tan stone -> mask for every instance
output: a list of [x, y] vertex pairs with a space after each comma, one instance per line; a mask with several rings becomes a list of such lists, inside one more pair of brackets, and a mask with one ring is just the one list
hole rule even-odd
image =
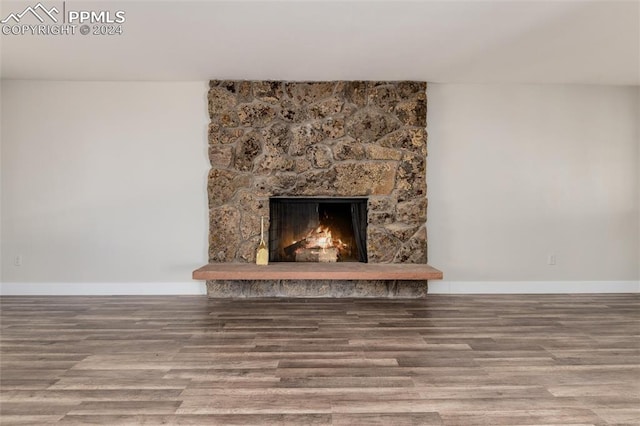
[[368, 143], [375, 141], [383, 136], [396, 130], [400, 127], [400, 123], [391, 115], [382, 113], [373, 109], [363, 109], [351, 116], [347, 122], [347, 133], [358, 141]]
[[394, 85], [383, 85], [381, 86], [376, 86], [369, 89], [368, 94], [368, 103], [370, 106], [372, 105], [386, 112], [392, 112], [398, 101], [396, 89]]
[[244, 129], [232, 128], [234, 129], [224, 127], [218, 122], [211, 122], [209, 125], [209, 144], [213, 145], [220, 144], [231, 144], [236, 142], [238, 138], [244, 134]]
[[324, 139], [335, 139], [342, 138], [345, 134], [345, 122], [343, 118], [339, 117], [333, 117], [323, 120], [320, 126], [324, 137]]
[[209, 298], [241, 298], [245, 297], [243, 293], [244, 287], [243, 283], [238, 281], [224, 280], [211, 280], [206, 282], [207, 288], [207, 294]]
[[234, 259], [240, 243], [239, 224], [240, 226], [240, 212], [234, 207], [226, 205], [210, 209], [209, 232], [209, 262], [230, 262]]
[[325, 99], [311, 105], [307, 108], [309, 113], [309, 117], [313, 119], [323, 118], [334, 115], [340, 112], [344, 103], [344, 101], [336, 97], [330, 97], [332, 98]]
[[289, 154], [296, 156], [304, 155], [306, 152], [308, 147], [313, 145], [323, 140], [324, 139], [324, 135], [321, 129], [317, 128], [310, 123], [291, 127], [292, 139], [289, 150]]
[[382, 147], [398, 148], [406, 150], [426, 156], [426, 133], [425, 129], [417, 129], [402, 129], [392, 133], [380, 139], [378, 142]]
[[394, 186], [396, 169], [396, 164], [392, 162], [364, 162], [362, 163], [338, 163], [335, 167], [336, 175], [336, 186], [337, 192], [346, 196], [385, 195], [391, 194]]
[[383, 147], [375, 144], [368, 144], [364, 145], [366, 153], [366, 158], [373, 160], [400, 160], [402, 157], [402, 153], [395, 149]]
[[427, 238], [425, 225], [423, 224], [421, 228], [405, 243], [401, 247], [394, 258], [393, 263], [414, 263], [423, 264], [427, 263]]
[[312, 103], [325, 98], [332, 96], [336, 82], [291, 82], [289, 83], [285, 83], [285, 89], [289, 97], [296, 102], [306, 104]]
[[[336, 189], [336, 171], [333, 169], [328, 169], [324, 170], [311, 170], [302, 174], [298, 175], [295, 186], [288, 195], [293, 196], [335, 196], [337, 192]], [[346, 196], [349, 194], [345, 194], [341, 196]]]
[[212, 117], [215, 114], [225, 113], [234, 108], [237, 102], [236, 96], [223, 87], [210, 87], [208, 95], [209, 112]]
[[419, 223], [426, 223], [427, 198], [421, 198], [405, 202], [398, 203], [396, 208], [397, 216], [397, 220], [408, 224]]
[[382, 228], [370, 225], [367, 229], [367, 239], [368, 261], [374, 263], [391, 263], [400, 247], [400, 241], [399, 241]]
[[418, 98], [410, 101], [406, 101], [398, 103], [395, 110], [397, 116], [404, 125], [424, 127], [426, 126], [426, 101], [424, 96]]
[[418, 230], [422, 227], [424, 227], [424, 224], [416, 223], [412, 224], [400, 223], [396, 222], [384, 226], [384, 228], [390, 232], [396, 238], [401, 241], [408, 241], [411, 237], [415, 235]]
[[253, 92], [254, 96], [262, 101], [272, 103], [276, 103], [281, 99], [284, 92], [282, 87], [283, 83], [279, 81], [254, 81], [253, 84]]
[[261, 153], [263, 144], [261, 139], [259, 133], [254, 131], [246, 134], [239, 138], [236, 145], [234, 167], [240, 171], [252, 171], [254, 166], [254, 161]]
[[333, 150], [334, 157], [338, 160], [359, 160], [365, 158], [365, 150], [362, 144], [355, 141], [355, 139], [348, 137], [340, 140], [334, 145]]
[[397, 280], [396, 283], [394, 297], [397, 298], [408, 298], [412, 299], [421, 298], [426, 298], [428, 293], [428, 281]]
[[229, 145], [209, 145], [209, 156], [210, 164], [215, 167], [228, 167], [231, 163], [233, 159], [233, 147]]
[[237, 108], [237, 113], [239, 120], [242, 125], [256, 127], [264, 127], [274, 119], [277, 113], [276, 108], [272, 105], [265, 103], [254, 101], [255, 102], [240, 104]]
[[247, 187], [250, 183], [250, 176], [243, 174], [237, 172], [212, 168], [209, 173], [208, 180], [208, 197], [210, 206], [213, 207], [218, 206], [227, 202], [231, 199], [237, 190]]
[[262, 136], [265, 142], [265, 148], [277, 150], [282, 153], [286, 153], [288, 151], [292, 138], [292, 134], [288, 124], [277, 122], [262, 131]]
[[351, 103], [358, 107], [363, 107], [366, 105], [367, 97], [366, 95], [367, 91], [367, 87], [366, 82], [358, 81], [351, 81], [349, 82], [345, 82], [344, 87], [344, 95], [346, 100]]
[[307, 154], [312, 164], [315, 168], [324, 169], [328, 168], [333, 164], [333, 160], [330, 148], [325, 145], [318, 144], [308, 148]]
[[398, 94], [401, 99], [410, 99], [417, 95], [426, 93], [427, 84], [425, 82], [409, 81], [404, 81], [402, 82], [398, 82], [396, 87]]

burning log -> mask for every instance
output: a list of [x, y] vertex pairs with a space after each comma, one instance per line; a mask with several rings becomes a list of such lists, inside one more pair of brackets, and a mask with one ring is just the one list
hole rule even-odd
[[304, 248], [300, 249], [295, 252], [295, 262], [323, 262], [330, 263], [337, 262], [338, 258], [339, 250], [335, 247], [330, 247], [325, 249], [323, 248], [318, 248], [314, 249]]
[[285, 255], [288, 257], [294, 257], [296, 250], [306, 247], [307, 243], [307, 239], [305, 238], [290, 245], [284, 248]]

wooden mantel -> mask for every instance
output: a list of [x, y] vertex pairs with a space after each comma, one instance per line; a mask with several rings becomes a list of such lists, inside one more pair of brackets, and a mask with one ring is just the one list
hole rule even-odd
[[426, 264], [381, 264], [350, 262], [338, 263], [324, 263], [282, 262], [261, 266], [251, 263], [211, 263], [193, 271], [193, 279], [198, 280], [336, 280], [439, 280], [443, 278], [443, 272]]

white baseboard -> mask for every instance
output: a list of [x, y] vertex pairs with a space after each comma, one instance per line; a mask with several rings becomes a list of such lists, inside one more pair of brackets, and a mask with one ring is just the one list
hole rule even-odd
[[[640, 293], [640, 281], [448, 281], [430, 280], [429, 285], [429, 294], [551, 294], [574, 293]], [[206, 286], [204, 282], [193, 282], [117, 283], [0, 283], [0, 295], [8, 296], [15, 295], [50, 295], [54, 296], [73, 295], [89, 296], [94, 295], [206, 295]]]
[[85, 296], [104, 295], [206, 295], [206, 286], [204, 282], [191, 281], [189, 282], [158, 282], [146, 283], [142, 282], [132, 283], [32, 283], [25, 282], [15, 283], [0, 283], [0, 295], [4, 296], [21, 295], [50, 295], [54, 296], [73, 295]]
[[438, 281], [430, 280], [428, 294], [552, 294], [575, 293], [640, 293], [640, 281], [517, 281]]

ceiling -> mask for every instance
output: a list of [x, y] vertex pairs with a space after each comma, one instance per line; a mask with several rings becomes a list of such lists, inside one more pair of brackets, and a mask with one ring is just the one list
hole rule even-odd
[[[153, 81], [226, 79], [341, 80], [425, 80], [431, 82], [466, 83], [558, 83], [640, 85], [640, 1], [481, 1], [279, 1], [120, 1], [80, 1], [66, 0], [65, 10], [123, 10], [126, 14], [122, 35], [100, 36], [96, 35], [48, 36], [12, 35], [0, 37], [1, 75], [3, 79], [114, 80], [149, 80]], [[38, 1], [18, 2], [1, 0], [2, 19]], [[60, 7], [63, 2], [42, 0], [43, 5]]]

